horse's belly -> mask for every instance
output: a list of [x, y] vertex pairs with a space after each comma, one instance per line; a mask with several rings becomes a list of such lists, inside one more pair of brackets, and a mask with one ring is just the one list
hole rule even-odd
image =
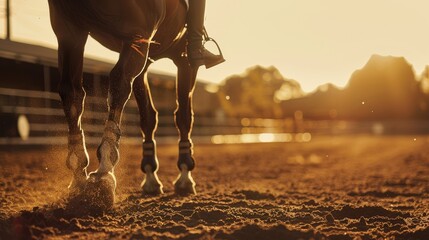
[[112, 36], [108, 34], [99, 33], [95, 32], [91, 32], [90, 35], [92, 37], [98, 42], [105, 47], [111, 50], [116, 52], [120, 52], [121, 50], [122, 45], [122, 41], [119, 39]]

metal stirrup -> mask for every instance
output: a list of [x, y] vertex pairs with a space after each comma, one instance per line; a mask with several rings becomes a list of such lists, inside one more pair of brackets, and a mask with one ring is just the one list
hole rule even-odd
[[218, 50], [219, 54], [223, 59], [223, 54], [218, 43], [217, 42], [217, 41], [210, 37], [209, 36], [207, 31], [205, 27], [203, 27], [203, 41], [204, 41], [203, 45], [205, 45], [205, 43], [210, 42], [210, 41], [215, 43], [216, 46]]

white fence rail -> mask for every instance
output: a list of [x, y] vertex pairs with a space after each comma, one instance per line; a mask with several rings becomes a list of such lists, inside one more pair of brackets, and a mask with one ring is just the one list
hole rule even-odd
[[[0, 133], [6, 131], [5, 126], [1, 127], [1, 123], [12, 116], [25, 116], [28, 120], [30, 132], [28, 138], [23, 139], [22, 136], [2, 134], [0, 134], [0, 145], [13, 144], [34, 144], [38, 145], [51, 144], [65, 144], [67, 140], [66, 136], [67, 132], [67, 127], [59, 95], [57, 93], [29, 90], [0, 88]], [[244, 133], [249, 134], [268, 133], [280, 133], [286, 131], [285, 127], [291, 124], [282, 120], [262, 119], [250, 119], [220, 118], [207, 117], [201, 116], [196, 112], [193, 133], [194, 137], [206, 142], [211, 142], [212, 137], [216, 135], [233, 134], [238, 135]], [[101, 97], [86, 97], [85, 110], [83, 117], [83, 126], [85, 130], [88, 144], [97, 144], [103, 131], [104, 122], [107, 117], [107, 111], [106, 100]], [[133, 143], [139, 143], [142, 139], [140, 131], [137, 105], [135, 99], [130, 99], [124, 112], [122, 127], [124, 135], [123, 141]], [[175, 127], [173, 113], [173, 109], [170, 115], [163, 115], [159, 116], [159, 126], [156, 133], [158, 139], [162, 142], [177, 141], [178, 133]]]
[[[324, 134], [334, 135], [343, 134], [373, 134], [377, 135], [390, 134], [429, 134], [429, 120], [412, 120], [372, 121], [361, 122], [345, 121], [296, 121], [292, 119], [275, 119], [210, 117], [202, 116], [196, 113], [192, 137], [200, 142], [222, 143], [278, 141], [286, 142], [293, 141], [304, 141], [311, 140], [311, 135]], [[0, 88], [0, 145], [16, 144], [33, 145], [66, 144], [67, 127], [60, 99], [57, 93], [27, 90]], [[85, 111], [83, 117], [83, 126], [86, 133], [87, 143], [95, 145], [99, 143], [107, 113], [106, 99], [88, 96], [86, 100]], [[130, 99], [125, 110], [121, 127], [124, 134], [122, 142], [138, 144], [142, 141], [139, 125], [139, 118], [137, 105], [134, 99]], [[157, 141], [169, 143], [178, 141], [178, 134], [174, 123], [173, 110], [171, 110], [171, 115], [159, 115], [159, 126], [156, 133]], [[25, 133], [25, 123], [23, 130], [18, 128], [18, 116], [24, 116], [28, 120], [29, 130], [28, 137], [23, 137], [20, 131]], [[15, 121], [15, 125], [11, 124]]]

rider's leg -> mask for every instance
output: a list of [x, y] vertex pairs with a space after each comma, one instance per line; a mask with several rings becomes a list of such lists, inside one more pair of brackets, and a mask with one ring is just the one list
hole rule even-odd
[[203, 39], [204, 29], [204, 18], [205, 6], [206, 0], [189, 0], [189, 10], [187, 22], [188, 26], [188, 32], [187, 36], [188, 42], [188, 50], [187, 52], [190, 64], [193, 67], [198, 67], [204, 64], [208, 68], [216, 65], [221, 63], [225, 61], [222, 55], [216, 55], [212, 53], [205, 49], [202, 43]]

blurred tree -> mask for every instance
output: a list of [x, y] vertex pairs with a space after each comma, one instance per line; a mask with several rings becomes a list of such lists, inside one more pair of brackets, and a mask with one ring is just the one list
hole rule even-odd
[[275, 67], [264, 68], [260, 66], [256, 66], [246, 70], [245, 74], [241, 75], [236, 75], [228, 78], [223, 82], [218, 95], [222, 105], [228, 115], [234, 117], [253, 117], [276, 118], [284, 117], [280, 102], [295, 97], [300, 97], [304, 95], [299, 84], [295, 81], [284, 78]]

